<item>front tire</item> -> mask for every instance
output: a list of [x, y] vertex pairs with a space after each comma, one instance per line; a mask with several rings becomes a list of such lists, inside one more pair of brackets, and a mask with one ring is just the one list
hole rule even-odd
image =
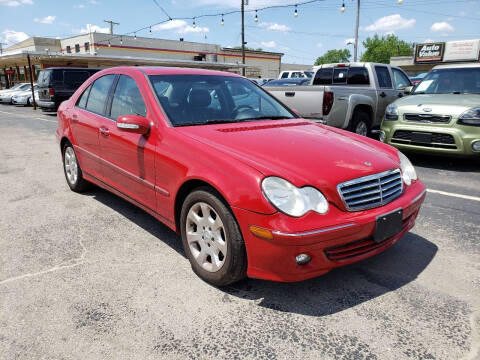
[[78, 163], [77, 157], [72, 145], [68, 142], [63, 149], [63, 164], [64, 172], [68, 185], [72, 191], [77, 192], [83, 192], [90, 188], [91, 184], [84, 179], [82, 171]]
[[239, 281], [246, 276], [247, 261], [244, 241], [236, 220], [228, 206], [215, 191], [207, 187], [202, 187], [189, 194], [182, 205], [180, 223], [183, 247], [194, 272], [205, 281], [216, 286], [224, 286]]

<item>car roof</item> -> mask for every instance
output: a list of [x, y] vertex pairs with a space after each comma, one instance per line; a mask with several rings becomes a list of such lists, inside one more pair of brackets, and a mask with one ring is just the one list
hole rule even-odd
[[480, 67], [480, 63], [478, 62], [476, 63], [460, 63], [444, 64], [433, 67], [433, 69], [440, 69], [459, 68], [471, 68]]

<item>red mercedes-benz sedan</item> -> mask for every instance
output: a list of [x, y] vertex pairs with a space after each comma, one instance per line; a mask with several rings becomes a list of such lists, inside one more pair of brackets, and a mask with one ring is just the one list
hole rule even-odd
[[195, 273], [206, 281], [219, 286], [232, 283], [246, 276], [281, 281], [298, 281], [323, 274], [336, 267], [356, 262], [380, 253], [398, 241], [414, 224], [425, 195], [425, 187], [418, 179], [414, 168], [407, 158], [394, 148], [371, 139], [302, 119], [261, 88], [244, 78], [231, 73], [175, 68], [118, 67], [104, 70], [93, 75], [59, 108], [57, 133], [67, 182], [72, 191], [82, 192], [93, 183], [118, 195], [143, 209], [180, 234], [185, 252]]

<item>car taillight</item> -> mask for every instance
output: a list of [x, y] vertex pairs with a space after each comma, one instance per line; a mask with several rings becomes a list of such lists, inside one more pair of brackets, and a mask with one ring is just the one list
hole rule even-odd
[[55, 96], [55, 92], [53, 88], [49, 88], [49, 95], [53, 96], [54, 94]]
[[329, 114], [330, 111], [333, 105], [334, 100], [334, 96], [333, 92], [328, 91], [324, 91], [323, 96], [323, 107], [322, 105], [323, 114], [324, 116]]

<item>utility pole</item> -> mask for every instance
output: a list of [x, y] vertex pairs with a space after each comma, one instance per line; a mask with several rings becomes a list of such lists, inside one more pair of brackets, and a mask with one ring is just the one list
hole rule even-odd
[[113, 29], [114, 25], [120, 25], [120, 23], [115, 22], [111, 20], [104, 20], [104, 22], [108, 23], [110, 26], [110, 34], [113, 35]]
[[5, 43], [0, 42], [0, 55], [4, 54], [3, 53], [3, 45], [8, 45]]
[[31, 90], [32, 96], [32, 105], [34, 110], [38, 109], [37, 108], [36, 100], [35, 97], [35, 93], [33, 83], [33, 74], [31, 62], [29, 53], [27, 53], [27, 58], [29, 70]]
[[244, 18], [244, 6], [246, 1], [248, 5], [248, 0], [241, 0], [241, 23], [242, 29], [241, 33], [242, 49], [242, 64], [244, 65], [242, 68], [242, 75], [244, 76], [246, 75], [245, 62], [245, 37]]
[[356, 18], [355, 35], [354, 54], [354, 62], [358, 61], [357, 60], [358, 46], [358, 38], [359, 24], [360, 6], [360, 0], [357, 0], [357, 9]]

